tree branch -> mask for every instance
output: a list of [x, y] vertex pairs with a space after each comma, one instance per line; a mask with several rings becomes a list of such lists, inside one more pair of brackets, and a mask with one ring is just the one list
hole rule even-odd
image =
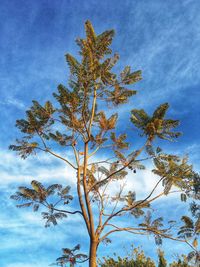
[[138, 150], [137, 151], [133, 159], [128, 162], [128, 163], [118, 170], [117, 170], [109, 175], [107, 177], [100, 181], [95, 182], [91, 188], [90, 187], [90, 191], [96, 186], [97, 186], [102, 183], [106, 182], [108, 180], [114, 175], [120, 172], [125, 169], [132, 163], [135, 161], [136, 157], [140, 155], [146, 145], [146, 144]]
[[92, 210], [90, 203], [87, 184], [86, 178], [87, 180], [87, 176], [88, 158], [88, 144], [90, 140], [91, 129], [95, 111], [96, 101], [96, 88], [94, 88], [94, 94], [92, 108], [91, 112], [91, 116], [88, 129], [88, 135], [89, 133], [88, 139], [84, 144], [84, 154], [83, 173], [83, 183], [84, 193], [86, 205], [87, 210], [89, 219], [90, 229], [90, 234], [92, 238], [94, 238], [95, 232], [94, 224], [94, 220]]
[[47, 147], [45, 151], [49, 153], [57, 158], [61, 159], [62, 160], [68, 164], [74, 169], [77, 170], [77, 166], [76, 168], [71, 162], [57, 154], [53, 152], [48, 148]]
[[45, 149], [38, 148], [41, 150], [47, 152], [56, 157], [64, 161], [68, 164], [74, 169], [77, 169], [72, 163], [59, 155], [51, 151], [47, 146], [45, 142], [43, 137], [41, 135], [36, 128], [35, 129], [37, 133], [37, 134], [41, 140], [43, 144], [44, 148]]
[[77, 176], [77, 190], [79, 201], [79, 202], [82, 212], [86, 225], [89, 235], [90, 235], [90, 225], [89, 220], [85, 206], [82, 198], [81, 187], [80, 174], [81, 176], [80, 171], [80, 167], [78, 167]]
[[114, 229], [105, 234], [100, 240], [100, 242], [113, 232], [126, 231], [130, 233], [137, 234], [141, 234], [148, 235], [148, 233], [134, 232], [137, 231], [151, 232], [157, 235], [159, 235], [165, 238], [166, 238], [177, 241], [181, 242], [186, 243], [186, 241], [181, 239], [175, 238], [171, 236], [164, 233], [165, 230], [158, 231], [160, 230], [156, 229], [149, 228], [127, 227], [117, 227], [116, 225], [110, 224], [108, 225], [111, 226], [116, 229]]
[[72, 212], [73, 211], [61, 210], [53, 207], [52, 209], [56, 211], [65, 213], [70, 214], [77, 214], [78, 213], [83, 216], [83, 213], [82, 212], [77, 210]]

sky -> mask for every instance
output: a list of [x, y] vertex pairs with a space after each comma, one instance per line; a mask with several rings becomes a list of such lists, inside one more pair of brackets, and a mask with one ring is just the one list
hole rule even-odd
[[[0, 201], [1, 205], [0, 222], [1, 245], [0, 250], [0, 266], [5, 267], [45, 267], [52, 263], [59, 256], [62, 247], [71, 247], [80, 242], [83, 251], [87, 252], [88, 242], [86, 232], [82, 227], [81, 217], [70, 217], [56, 227], [46, 229], [40, 215], [26, 209], [17, 209], [9, 197], [21, 185], [28, 185], [32, 179], [36, 179], [47, 184], [55, 182], [71, 184], [72, 190], [75, 183], [73, 177], [74, 173], [62, 163], [43, 154], [23, 160], [16, 156], [14, 152], [8, 151], [8, 147], [20, 135], [15, 126], [16, 119], [23, 118], [33, 99], [37, 100], [42, 103], [52, 98], [52, 94], [60, 83], [67, 84], [69, 72], [64, 56], [67, 52], [77, 56], [77, 48], [74, 40], [78, 37], [84, 37], [84, 23], [88, 18], [92, 23], [96, 32], [100, 33], [108, 29], [114, 29], [116, 33], [112, 46], [113, 52], [119, 52], [120, 56], [119, 68], [129, 65], [135, 70], [142, 69], [143, 80], [134, 87], [139, 91], [129, 105], [120, 110], [122, 122], [129, 117], [129, 110], [133, 108], [143, 108], [151, 113], [161, 103], [170, 102], [169, 116], [181, 121], [180, 129], [184, 135], [175, 143], [162, 142], [162, 146], [166, 151], [182, 155], [188, 154], [191, 162], [196, 170], [199, 171], [200, 147], [200, 132], [199, 128], [200, 118], [199, 106], [200, 94], [200, 5], [199, 0], [105, 0], [100, 1], [88, 0], [48, 0], [13, 0], [9, 1], [1, 0], [0, 19], [0, 117], [1, 124], [0, 139]], [[107, 247], [101, 246], [98, 254], [100, 257], [115, 252], [123, 255], [122, 246], [129, 248], [129, 244], [142, 245], [147, 255], [155, 256], [157, 248], [152, 248], [152, 239], [145, 239], [123, 234], [115, 242]], [[181, 203], [175, 198], [160, 201], [156, 207], [158, 214], [160, 207], [166, 217], [170, 214], [173, 218], [188, 210], [188, 206]], [[168, 259], [173, 260], [174, 253], [183, 253], [189, 251], [185, 246], [165, 240], [164, 246]], [[150, 189], [148, 179], [155, 179], [148, 169], [136, 184], [138, 191], [148, 192]], [[126, 126], [126, 132], [131, 135], [131, 129]], [[129, 180], [129, 186], [133, 186]]]

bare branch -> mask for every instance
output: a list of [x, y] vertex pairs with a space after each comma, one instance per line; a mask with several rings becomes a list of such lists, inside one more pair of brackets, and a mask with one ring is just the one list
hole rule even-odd
[[38, 147], [38, 149], [43, 150], [41, 151], [47, 152], [60, 159], [64, 161], [72, 167], [72, 168], [77, 169], [72, 163], [59, 155], [54, 152], [51, 151], [47, 146], [45, 142], [43, 137], [41, 135], [35, 127], [35, 129], [36, 131], [43, 144], [44, 148], [45, 149], [42, 149]]
[[113, 162], [109, 162], [109, 160], [111, 160], [117, 157], [112, 157], [110, 158], [109, 158], [105, 160], [94, 162], [88, 164], [89, 167], [89, 165], [98, 164], [105, 163], [109, 164], [113, 164]]
[[89, 234], [90, 236], [90, 225], [86, 209], [82, 198], [81, 187], [80, 174], [81, 176], [80, 171], [80, 167], [78, 167], [77, 176], [77, 190], [79, 201], [79, 202], [82, 212], [87, 228]]
[[77, 170], [77, 166], [76, 168], [71, 162], [59, 155], [54, 152], [52, 152], [48, 147], [45, 151], [60, 159], [67, 163], [68, 164], [74, 169]]
[[95, 86], [94, 91], [93, 100], [91, 113], [91, 117], [89, 123], [88, 131], [89, 135], [89, 139], [90, 138], [91, 130], [92, 125], [95, 113], [96, 102], [97, 98], [96, 88]]
[[72, 212], [72, 211], [63, 210], [59, 209], [53, 207], [52, 209], [56, 211], [65, 213], [70, 214], [77, 214], [77, 213], [83, 216], [83, 213], [82, 212], [77, 210]]
[[[137, 227], [116, 227], [118, 226], [111, 224], [107, 224], [110, 226], [114, 228], [115, 228], [104, 235], [100, 240], [100, 243], [104, 239], [109, 235], [114, 232], [126, 231], [130, 233], [137, 234], [142, 234], [146, 235], [148, 234], [144, 232], [147, 232], [151, 232], [157, 235], [159, 235], [165, 238], [173, 240], [180, 242], [186, 243], [186, 241], [182, 239], [180, 239], [173, 237], [172, 236], [165, 233], [165, 228], [164, 230], [160, 230], [151, 228]], [[136, 231], [138, 231], [140, 232], [134, 232]], [[141, 232], [139, 231], [143, 231], [143, 232]]]

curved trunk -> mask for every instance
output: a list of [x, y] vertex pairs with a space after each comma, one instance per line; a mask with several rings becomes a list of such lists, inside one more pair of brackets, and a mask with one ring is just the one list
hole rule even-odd
[[97, 267], [96, 259], [96, 255], [98, 243], [97, 241], [91, 240], [90, 244], [90, 248], [89, 261], [89, 267]]

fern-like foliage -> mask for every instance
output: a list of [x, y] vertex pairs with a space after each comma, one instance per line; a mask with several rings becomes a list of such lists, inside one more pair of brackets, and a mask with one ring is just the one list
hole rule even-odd
[[[157, 175], [158, 175], [163, 178], [164, 193], [167, 195], [173, 186], [175, 186], [179, 188], [183, 191], [187, 193], [191, 191], [193, 187], [193, 181], [194, 173], [191, 165], [188, 164], [188, 159], [189, 158], [185, 157], [182, 159], [174, 155], [164, 154], [160, 154], [158, 157], [154, 158], [154, 163], [156, 168], [151, 171]], [[181, 195], [183, 201], [185, 199], [185, 195], [183, 200], [183, 195]]]
[[59, 184], [54, 184], [46, 187], [41, 183], [35, 180], [34, 179], [31, 183], [32, 188], [24, 187], [23, 186], [19, 187], [17, 192], [9, 198], [19, 202], [16, 206], [19, 208], [33, 206], [33, 211], [37, 211], [41, 206], [47, 208], [48, 212], [43, 212], [41, 213], [44, 220], [46, 220], [45, 227], [49, 227], [51, 224], [55, 225], [57, 224], [57, 220], [62, 219], [68, 217], [64, 210], [59, 211], [56, 206], [60, 203], [64, 204], [69, 204], [73, 197], [73, 196], [69, 194], [70, 186], [63, 187]]
[[152, 213], [149, 211], [147, 211], [146, 215], [144, 217], [144, 222], [139, 224], [140, 227], [146, 228], [147, 232], [149, 232], [149, 234], [153, 234], [154, 236], [156, 245], [161, 245], [162, 243], [162, 233], [168, 232], [166, 231], [168, 230], [161, 228], [164, 226], [163, 223], [163, 218], [161, 217], [157, 218], [153, 220], [152, 217]]
[[[47, 209], [41, 212], [46, 226], [56, 225], [58, 220], [66, 218], [68, 214], [80, 213], [86, 224], [91, 243], [104, 240], [109, 242], [107, 236], [115, 231], [106, 232], [107, 226], [113, 227], [110, 220], [117, 216], [128, 215], [132, 214], [136, 219], [145, 214], [145, 220], [141, 225], [142, 231], [153, 234], [158, 245], [162, 243], [162, 234], [167, 233], [163, 226], [162, 217], [153, 220], [150, 213], [144, 213], [144, 209], [149, 208], [152, 201], [156, 199], [152, 196], [158, 184], [145, 200], [137, 200], [134, 192], [122, 193], [124, 188], [120, 186], [119, 194], [111, 198], [106, 192], [110, 182], [124, 179], [129, 171], [134, 175], [137, 171], [146, 168], [142, 163], [146, 160], [153, 159], [155, 166], [154, 173], [159, 176], [163, 182], [164, 192], [166, 196], [174, 185], [182, 190], [181, 199], [183, 201], [192, 196], [199, 200], [199, 177], [193, 171], [186, 158], [180, 159], [173, 155], [163, 154], [161, 148], [153, 148], [153, 141], [157, 138], [173, 141], [181, 134], [173, 130], [179, 125], [179, 121], [166, 118], [166, 114], [169, 107], [168, 103], [162, 104], [149, 116], [143, 109], [133, 109], [131, 121], [141, 131], [141, 135], [145, 137], [145, 143], [138, 148], [131, 149], [123, 129], [116, 130], [118, 117], [115, 108], [126, 103], [137, 93], [134, 86], [142, 77], [140, 70], [132, 71], [130, 66], [125, 66], [122, 71], [115, 72], [119, 57], [118, 53], [112, 53], [111, 45], [114, 37], [114, 30], [107, 30], [100, 34], [96, 33], [90, 21], [85, 22], [85, 38], [79, 38], [76, 42], [79, 48], [79, 57], [77, 58], [69, 53], [65, 56], [70, 72], [67, 86], [59, 83], [52, 102], [48, 101], [43, 104], [33, 101], [32, 105], [26, 112], [25, 119], [17, 120], [16, 125], [22, 133], [22, 138], [16, 140], [15, 144], [11, 145], [10, 149], [16, 151], [23, 159], [42, 151], [63, 161], [76, 171], [77, 191], [81, 211], [64, 210], [65, 205], [69, 204], [73, 198], [69, 186], [63, 187], [59, 183], [47, 187], [35, 180], [31, 182], [31, 187], [21, 186], [11, 198], [18, 202], [17, 207], [33, 207], [34, 212], [43, 207]], [[75, 253], [79, 246], [72, 249], [63, 249], [63, 255], [57, 259], [56, 265], [64, 266], [69, 263], [73, 265], [80, 259], [85, 259], [84, 255]], [[103, 155], [112, 153], [111, 158], [101, 161], [92, 162], [92, 158], [100, 151], [104, 151]], [[106, 106], [115, 109], [115, 113], [107, 114], [101, 109]], [[74, 157], [68, 159], [64, 155], [69, 148]], [[111, 213], [106, 211], [113, 200], [115, 204]], [[96, 219], [96, 207], [98, 207], [98, 223]], [[199, 229], [199, 222], [195, 222], [195, 229]], [[103, 230], [106, 234], [101, 237]], [[63, 147], [63, 153], [59, 150]]]
[[[25, 119], [17, 120], [16, 125], [25, 136], [20, 140], [16, 140], [16, 144], [11, 145], [10, 149], [15, 151], [24, 159], [31, 155], [33, 155], [42, 150], [48, 152], [50, 147], [49, 142], [54, 141], [61, 146], [71, 146], [75, 144], [76, 140], [75, 136], [80, 134], [83, 136], [88, 134], [86, 129], [90, 123], [91, 115], [91, 100], [95, 91], [98, 96], [98, 100], [108, 102], [110, 106], [114, 106], [126, 103], [131, 96], [136, 94], [136, 91], [129, 88], [129, 85], [134, 84], [141, 79], [141, 71], [131, 71], [129, 66], [125, 67], [123, 71], [117, 75], [112, 70], [119, 60], [119, 56], [116, 52], [113, 56], [112, 51], [110, 47], [114, 36], [114, 30], [109, 30], [97, 35], [90, 21], [86, 21], [85, 25], [86, 39], [77, 38], [77, 43], [80, 49], [79, 53], [81, 56], [80, 61], [70, 54], [66, 54], [66, 60], [70, 70], [69, 87], [62, 84], [58, 85], [57, 92], [52, 94], [56, 100], [55, 105], [48, 101], [43, 105], [34, 100], [31, 108], [27, 110]], [[115, 128], [118, 115], [114, 114], [108, 119], [102, 110], [98, 110], [96, 106], [93, 124], [99, 127], [99, 132], [91, 134], [90, 139], [93, 148], [103, 144], [108, 138], [104, 136], [107, 132]], [[122, 135], [117, 138], [112, 138], [115, 148], [126, 148], [128, 144], [124, 140], [124, 136]], [[33, 138], [38, 140], [32, 141]]]
[[198, 204], [194, 201], [190, 203], [190, 210], [192, 214], [193, 217], [195, 218], [199, 218], [200, 216], [200, 205]]
[[113, 145], [114, 149], [122, 150], [123, 149], [127, 149], [129, 145], [128, 141], [127, 143], [126, 141], [127, 135], [125, 134], [121, 134], [117, 137], [115, 133], [116, 132], [111, 132], [111, 133], [110, 137], [113, 142]]
[[193, 240], [191, 243], [191, 247], [193, 247], [193, 252], [192, 250], [189, 254], [188, 252], [187, 258], [188, 262], [193, 262], [194, 266], [199, 266], [200, 260], [200, 253], [198, 249], [198, 238], [200, 234], [200, 217], [197, 218], [195, 222], [192, 218], [191, 218], [187, 216], [182, 216], [181, 220], [185, 224], [181, 226], [178, 232], [178, 236], [187, 240]]
[[149, 141], [153, 141], [156, 137], [163, 139], [173, 141], [175, 137], [176, 138], [180, 136], [181, 132], [174, 132], [173, 129], [177, 127], [179, 124], [179, 120], [165, 119], [165, 115], [169, 107], [168, 103], [163, 103], [165, 104], [160, 105], [154, 112], [152, 116], [147, 115], [147, 114], [142, 108], [141, 110], [135, 109], [132, 110], [132, 115], [131, 120], [134, 125], [142, 131], [142, 135], [146, 135], [148, 137]]
[[76, 265], [76, 264], [84, 262], [88, 260], [88, 256], [85, 254], [76, 252], [80, 250], [80, 246], [79, 244], [74, 247], [75, 248], [70, 249], [68, 248], [64, 248], [62, 249], [63, 253], [64, 254], [60, 257], [56, 259], [56, 263], [51, 264], [51, 266], [54, 265], [65, 267], [67, 267], [69, 263], [71, 267]]
[[[36, 101], [34, 99], [32, 107], [26, 112], [26, 120], [18, 120], [16, 121], [16, 125], [23, 133], [32, 134], [38, 132], [42, 134], [43, 134], [44, 130], [49, 126], [54, 123], [54, 122], [51, 116], [55, 111], [55, 110], [51, 102], [49, 101], [46, 102], [44, 106], [41, 105]], [[45, 134], [44, 137], [46, 137]]]
[[16, 139], [16, 144], [14, 145], [10, 145], [9, 148], [10, 149], [14, 151], [18, 152], [19, 156], [21, 156], [22, 159], [25, 159], [30, 155], [36, 154], [36, 150], [38, 147], [38, 143], [36, 142], [30, 142], [28, 137], [24, 137], [22, 140]]
[[102, 178], [110, 177], [110, 179], [103, 181], [104, 179], [101, 180], [104, 182], [99, 182], [98, 186], [100, 187], [103, 186], [108, 183], [111, 178], [112, 181], [116, 180], [120, 180], [124, 178], [125, 178], [128, 173], [126, 170], [120, 170], [118, 163], [114, 162], [108, 166], [110, 167], [108, 168], [107, 168], [104, 166], [103, 165], [98, 167], [98, 171], [101, 175], [102, 173]]
[[186, 216], [182, 216], [181, 220], [183, 221], [184, 225], [180, 227], [180, 229], [178, 233], [178, 236], [184, 238], [190, 238], [192, 237], [196, 238], [200, 233], [200, 218], [196, 218], [198, 219], [195, 221], [193, 221], [190, 217]]

